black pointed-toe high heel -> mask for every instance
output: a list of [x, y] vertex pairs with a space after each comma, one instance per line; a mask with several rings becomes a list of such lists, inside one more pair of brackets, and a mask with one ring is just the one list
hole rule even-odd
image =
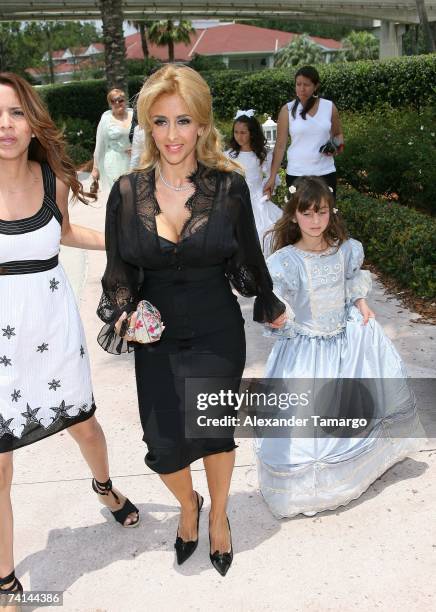
[[184, 541], [178, 534], [178, 529], [176, 540], [174, 546], [176, 552], [176, 556], [178, 565], [180, 565], [186, 561], [194, 552], [198, 546], [199, 532], [199, 525], [200, 513], [203, 505], [204, 499], [197, 491], [196, 493], [197, 501], [197, 539], [192, 541]]
[[[227, 516], [227, 521], [229, 530], [230, 538], [230, 552], [221, 553], [220, 554], [218, 550], [213, 553], [209, 553], [211, 563], [216, 570], [223, 576], [225, 576], [231, 565], [233, 560], [233, 549], [231, 533], [230, 524]], [[210, 534], [210, 530], [209, 533], [209, 542], [211, 545]]]

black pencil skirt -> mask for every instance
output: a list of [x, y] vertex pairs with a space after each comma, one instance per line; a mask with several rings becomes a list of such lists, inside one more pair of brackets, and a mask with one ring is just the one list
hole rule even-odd
[[[165, 474], [175, 472], [184, 468], [196, 460], [205, 456], [233, 450], [236, 446], [233, 436], [234, 428], [225, 428], [225, 437], [215, 436], [205, 438], [189, 437], [190, 428], [186, 429], [187, 419], [195, 418], [198, 413], [193, 399], [186, 398], [186, 389], [190, 379], [209, 379], [211, 383], [207, 388], [216, 388], [212, 379], [219, 379], [219, 387], [224, 383], [226, 390], [238, 391], [245, 364], [246, 351], [243, 319], [238, 322], [232, 321], [231, 325], [212, 333], [188, 339], [165, 338], [165, 333], [159, 343], [147, 345], [137, 345], [135, 349], [135, 367], [140, 418], [144, 434], [143, 439], [149, 449], [145, 457], [145, 463], [155, 472]], [[222, 406], [218, 409], [220, 416], [234, 416], [234, 408]]]

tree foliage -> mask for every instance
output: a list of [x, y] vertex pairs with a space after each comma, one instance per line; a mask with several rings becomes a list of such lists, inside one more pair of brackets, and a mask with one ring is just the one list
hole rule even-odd
[[18, 22], [6, 22], [0, 23], [0, 69], [12, 71], [25, 76], [25, 69], [31, 67], [37, 67], [42, 65], [42, 58], [48, 49], [47, 28], [50, 29], [52, 50], [63, 49], [70, 47], [87, 46], [93, 42], [101, 41], [101, 36], [93, 24], [67, 21], [69, 22], [26, 22], [22, 24]]
[[149, 40], [159, 46], [168, 46], [168, 58], [170, 62], [174, 62], [174, 45], [177, 43], [182, 43], [189, 44], [191, 34], [195, 33], [195, 29], [193, 27], [191, 22], [186, 20], [181, 20], [176, 24], [171, 20], [160, 20], [152, 23], [148, 30]]
[[372, 59], [378, 59], [379, 55], [379, 48], [380, 44], [378, 39], [371, 33], [367, 31], [353, 31], [342, 41], [343, 45], [343, 51], [339, 57], [341, 57], [347, 61], [354, 61]]
[[313, 64], [321, 62], [322, 58], [322, 54], [320, 48], [305, 34], [297, 36], [285, 47], [281, 49], [275, 54], [274, 65], [282, 68], [299, 66], [305, 64]]
[[241, 21], [238, 23], [245, 23], [254, 26], [302, 34], [305, 33], [311, 36], [316, 36], [340, 40], [351, 32], [353, 27], [349, 25], [334, 23], [303, 21], [298, 21], [278, 19], [260, 19], [249, 21]]

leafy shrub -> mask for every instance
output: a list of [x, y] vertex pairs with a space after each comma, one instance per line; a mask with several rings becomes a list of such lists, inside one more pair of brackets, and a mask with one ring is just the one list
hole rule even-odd
[[80, 166], [91, 159], [93, 154], [92, 149], [91, 151], [87, 148], [83, 147], [82, 145], [78, 143], [72, 144], [68, 143], [66, 149], [69, 156], [74, 163], [76, 167]]
[[419, 112], [412, 109], [393, 109], [385, 105], [375, 109], [370, 113], [352, 113], [342, 115], [346, 144], [345, 152], [336, 159], [336, 163], [339, 176], [360, 191], [381, 195], [385, 194], [398, 199], [403, 204], [432, 211], [436, 211], [435, 192], [436, 126], [436, 108], [428, 108]]
[[[321, 95], [333, 100], [340, 110], [357, 111], [374, 108], [386, 102], [393, 107], [411, 106], [417, 109], [436, 102], [436, 53], [423, 56], [404, 57], [380, 61], [362, 61], [347, 63], [322, 64], [318, 66], [322, 83]], [[248, 74], [241, 70], [206, 71], [202, 73], [211, 88], [215, 114], [222, 118], [232, 117], [237, 108], [255, 108], [257, 112], [276, 116], [281, 106], [293, 96], [293, 84], [295, 69], [267, 69]], [[106, 81], [102, 79], [44, 86], [39, 89], [54, 119], [67, 115], [87, 119], [96, 126], [103, 111], [107, 109], [106, 94]], [[129, 98], [133, 97], [140, 89], [149, 70], [144, 69], [142, 74], [128, 78]]]
[[107, 93], [105, 80], [92, 80], [63, 84], [48, 85], [40, 88], [39, 92], [42, 96], [54, 121], [66, 116], [87, 120], [96, 127], [100, 119], [101, 115], [108, 107], [106, 97]]
[[339, 187], [338, 196], [338, 208], [345, 219], [351, 235], [363, 243], [367, 259], [385, 273], [397, 281], [401, 286], [411, 289], [420, 297], [434, 298], [436, 294], [436, 220], [422, 213], [395, 203], [377, 200], [361, 194], [350, 188]]
[[[404, 57], [386, 60], [372, 60], [343, 63], [321, 64], [317, 66], [322, 83], [321, 94], [328, 99], [332, 99], [340, 110], [356, 111], [373, 108], [381, 104], [387, 103], [394, 107], [411, 106], [417, 109], [436, 102], [436, 53], [422, 56]], [[226, 71], [204, 75], [212, 89], [214, 97], [214, 105], [217, 115], [221, 117], [232, 116], [237, 107], [248, 108], [255, 108], [258, 113], [267, 113], [276, 117], [281, 106], [294, 96], [294, 76], [296, 68], [291, 69], [269, 69], [249, 74], [239, 71]]]
[[62, 130], [67, 143], [67, 149], [70, 156], [76, 165], [82, 164], [92, 158], [95, 144], [95, 131], [94, 126], [87, 120], [67, 117], [57, 121], [58, 127]]
[[126, 64], [128, 76], [142, 76], [143, 78], [151, 73], [155, 69], [161, 65], [160, 61], [150, 57], [142, 60], [127, 60]]
[[189, 66], [195, 70], [201, 72], [213, 70], [223, 70], [227, 69], [226, 65], [221, 58], [217, 57], [209, 56], [205, 56], [198, 54], [194, 54], [193, 59], [189, 62]]

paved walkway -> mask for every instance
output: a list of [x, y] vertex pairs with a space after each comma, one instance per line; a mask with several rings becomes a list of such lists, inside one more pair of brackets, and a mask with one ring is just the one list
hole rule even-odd
[[[64, 611], [122, 612], [218, 610], [292, 612], [395, 610], [429, 612], [436, 609], [434, 586], [436, 547], [435, 519], [436, 489], [436, 440], [422, 441], [422, 450], [385, 473], [358, 499], [344, 508], [314, 516], [278, 521], [271, 516], [258, 492], [250, 440], [240, 441], [229, 506], [235, 553], [234, 565], [223, 580], [211, 566], [208, 557], [207, 519], [208, 499], [200, 523], [200, 544], [194, 556], [180, 568], [175, 564], [173, 547], [179, 514], [174, 500], [161, 483], [159, 477], [145, 467], [136, 403], [132, 356], [110, 356], [100, 349], [95, 340], [100, 323], [95, 314], [105, 262], [104, 253], [63, 250], [62, 258], [80, 298], [80, 308], [88, 340], [99, 419], [107, 433], [113, 479], [141, 509], [142, 523], [136, 530], [124, 530], [113, 522], [107, 510], [101, 509], [91, 489], [89, 473], [67, 431], [15, 453], [14, 497], [17, 571], [26, 589], [64, 591]], [[385, 295], [382, 286], [377, 283], [372, 304], [382, 325], [398, 347], [413, 376], [434, 377], [434, 327], [413, 322], [419, 317], [402, 307], [393, 296]], [[271, 344], [251, 321], [251, 300], [241, 301], [247, 324], [248, 351], [247, 374], [260, 376]], [[100, 208], [75, 205], [70, 214], [75, 222], [101, 229], [104, 224], [104, 202]], [[195, 487], [205, 496], [208, 489], [201, 461], [193, 465]]]

